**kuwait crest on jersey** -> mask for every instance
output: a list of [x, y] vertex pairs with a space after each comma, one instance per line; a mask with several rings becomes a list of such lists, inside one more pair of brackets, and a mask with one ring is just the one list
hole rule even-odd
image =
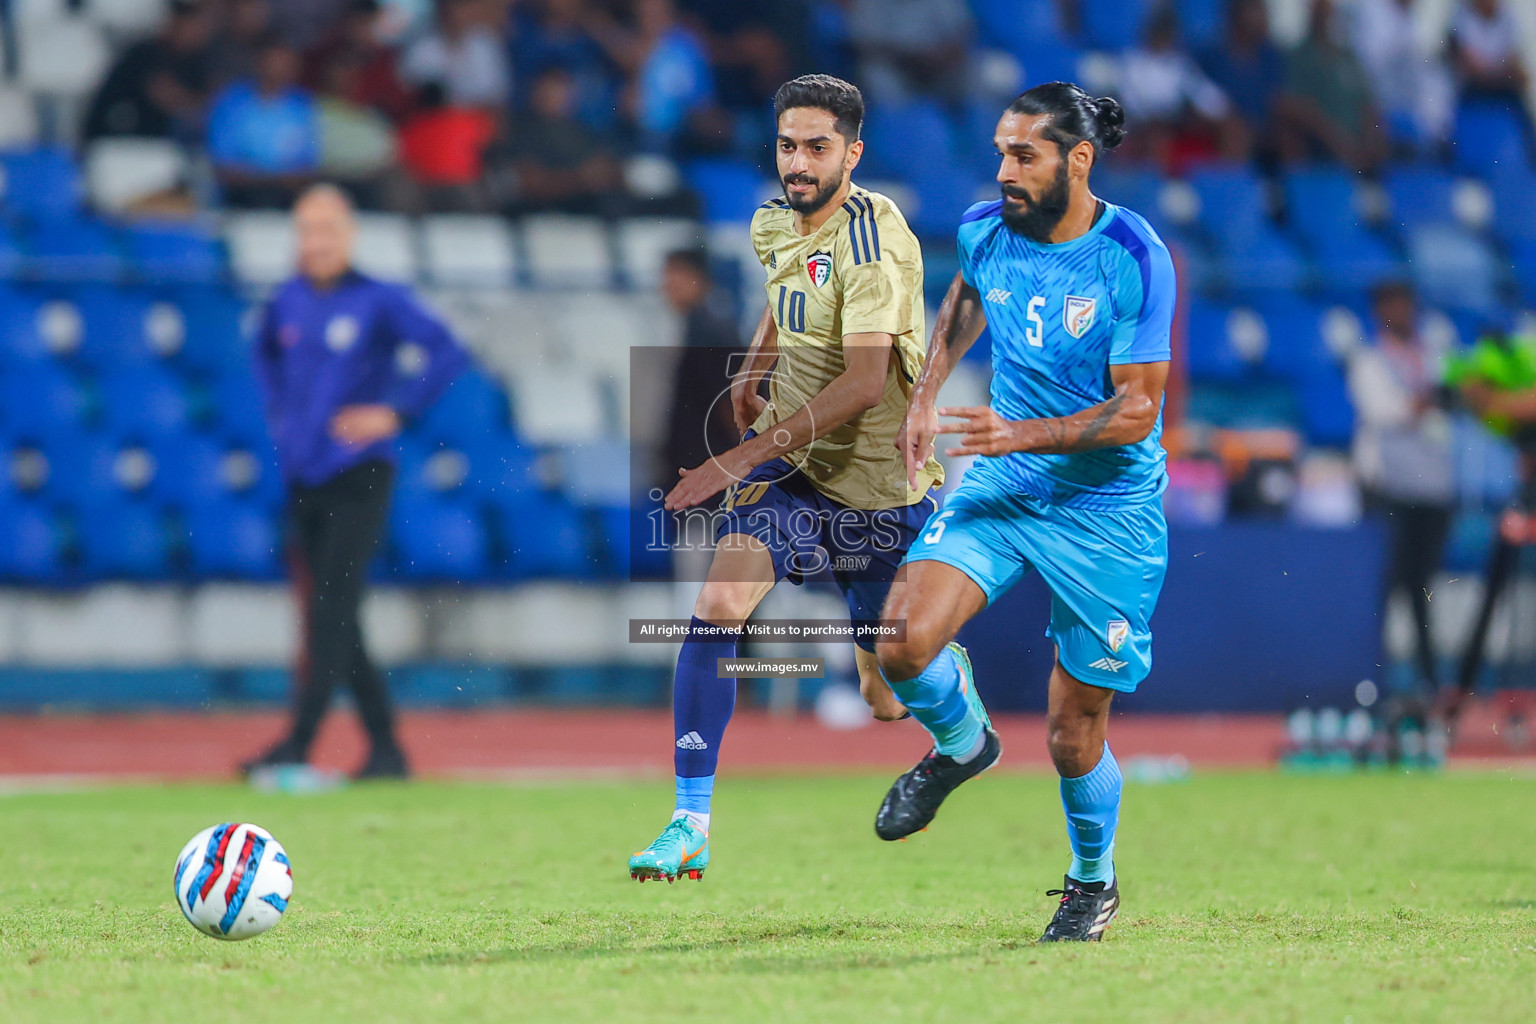
[[818, 251], [813, 253], [807, 258], [806, 265], [807, 272], [813, 285], [818, 288], [822, 287], [829, 280], [832, 269], [832, 257], [830, 253], [825, 251]]
[[1096, 299], [1068, 295], [1065, 299], [1064, 314], [1064, 328], [1074, 338], [1081, 338], [1093, 324], [1096, 312]]

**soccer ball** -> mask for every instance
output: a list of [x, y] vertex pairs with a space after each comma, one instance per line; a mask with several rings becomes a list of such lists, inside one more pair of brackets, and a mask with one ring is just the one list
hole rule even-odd
[[294, 886], [286, 850], [269, 832], [253, 824], [223, 823], [204, 830], [189, 840], [177, 860], [174, 875], [174, 892], [179, 908], [190, 923], [204, 934], [223, 940], [243, 940], [270, 930], [286, 910]]

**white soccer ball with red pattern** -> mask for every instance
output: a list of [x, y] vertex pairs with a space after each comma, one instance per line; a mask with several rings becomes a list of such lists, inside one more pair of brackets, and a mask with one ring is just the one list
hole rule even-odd
[[266, 830], [249, 823], [224, 823], [201, 831], [186, 845], [177, 860], [174, 875], [174, 890], [177, 903], [187, 920], [200, 931], [219, 940], [242, 940], [261, 934], [275, 925], [287, 908], [294, 886], [288, 857], [282, 845]]

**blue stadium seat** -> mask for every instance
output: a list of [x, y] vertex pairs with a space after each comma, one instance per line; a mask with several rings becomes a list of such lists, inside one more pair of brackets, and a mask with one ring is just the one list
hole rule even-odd
[[42, 148], [33, 151], [0, 155], [0, 207], [36, 221], [65, 220], [73, 218], [79, 208], [82, 194], [79, 170], [70, 154], [66, 150]]
[[466, 484], [479, 499], [495, 504], [504, 504], [508, 496], [526, 490], [546, 489], [545, 458], [535, 449], [525, 446], [508, 432], [471, 440], [462, 450], [469, 458], [471, 475]]
[[1493, 225], [1496, 235], [1507, 243], [1536, 242], [1536, 172], [1522, 166], [1518, 168], [1502, 169], [1491, 178], [1490, 183], [1495, 202], [1495, 214]]
[[39, 502], [0, 500], [0, 536], [6, 539], [0, 546], [0, 577], [30, 583], [54, 582], [61, 572], [59, 532], [49, 511]]
[[46, 300], [56, 302], [35, 289], [0, 285], [0, 364], [23, 364], [70, 358], [83, 335], [83, 328], [77, 310], [72, 303], [59, 302], [50, 306]]
[[1354, 430], [1354, 410], [1343, 371], [1337, 365], [1329, 364], [1317, 368], [1298, 382], [1297, 390], [1304, 432], [1309, 442], [1316, 446], [1346, 448], [1350, 445]]
[[25, 252], [14, 230], [8, 225], [0, 223], [0, 278], [11, 278], [22, 271], [25, 259]]
[[472, 580], [481, 578], [486, 574], [489, 546], [485, 529], [475, 513], [462, 505], [438, 499], [418, 497], [400, 493], [394, 503], [391, 513], [391, 542], [398, 571], [404, 578], [416, 580]]
[[251, 503], [233, 500], [221, 500], [198, 506], [188, 513], [185, 520], [188, 561], [192, 572], [199, 577], [229, 577], [243, 579], [270, 580], [282, 575], [280, 530], [271, 513]]
[[1451, 175], [1437, 168], [1414, 166], [1396, 168], [1384, 177], [1384, 186], [1392, 206], [1392, 220], [1401, 230], [1408, 231], [1427, 225], [1457, 223], [1452, 201], [1456, 182]]
[[1237, 248], [1271, 230], [1264, 185], [1257, 175], [1245, 167], [1211, 167], [1194, 172], [1188, 181], [1200, 199], [1199, 224], [1225, 248]]
[[1497, 289], [1499, 282], [1498, 261], [1486, 243], [1462, 229], [1448, 225], [1425, 225], [1410, 232], [1408, 245], [1409, 265], [1422, 298], [1429, 304], [1459, 309], [1490, 310], [1497, 304]]
[[224, 451], [221, 445], [206, 437], [194, 434], [182, 434], [162, 439], [149, 448], [157, 465], [150, 491], [157, 500], [183, 510], [223, 501], [228, 498], [230, 489], [224, 478]]
[[130, 266], [140, 279], [147, 281], [173, 283], [214, 284], [223, 276], [223, 253], [216, 238], [197, 228], [171, 224], [138, 225], [125, 232], [124, 243]]
[[1196, 50], [1218, 43], [1222, 37], [1226, 24], [1226, 11], [1229, 5], [1227, 0], [1176, 0], [1175, 7], [1180, 29], [1180, 36], [1187, 49]]
[[1462, 169], [1481, 176], [1487, 176], [1515, 169], [1529, 171], [1531, 167], [1530, 143], [1521, 113], [1511, 105], [1474, 101], [1462, 104], [1457, 113], [1454, 139], [1456, 165]]
[[1515, 282], [1522, 300], [1528, 305], [1536, 306], [1536, 240], [1518, 243], [1512, 250], [1512, 259]]
[[80, 507], [76, 513], [75, 524], [81, 559], [81, 568], [91, 577], [119, 577], [149, 579], [164, 577], [170, 569], [170, 538], [165, 518], [158, 508], [146, 501], [105, 499]]
[[138, 291], [102, 285], [87, 285], [71, 290], [68, 295], [83, 320], [83, 334], [78, 356], [84, 364], [100, 372], [152, 363], [161, 355], [156, 346], [180, 345], [180, 337], [154, 337], [151, 328], [151, 303], [146, 295]]
[[429, 440], [463, 445], [485, 435], [506, 432], [509, 422], [506, 398], [500, 387], [483, 372], [473, 366], [460, 374], [437, 401], [425, 412], [416, 428], [417, 434]]
[[1271, 373], [1298, 382], [1335, 364], [1335, 359], [1325, 343], [1321, 329], [1324, 311], [1316, 305], [1291, 295], [1271, 296], [1259, 304], [1258, 310], [1264, 318], [1268, 336], [1268, 344], [1264, 352], [1263, 367]]
[[1229, 290], [1239, 294], [1266, 293], [1277, 291], [1293, 291], [1301, 288], [1307, 283], [1309, 272], [1306, 261], [1293, 243], [1276, 229], [1265, 226], [1252, 235], [1243, 238], [1231, 237], [1218, 248], [1219, 264], [1216, 272]]
[[1080, 16], [1085, 42], [1096, 49], [1121, 50], [1134, 44], [1139, 38], [1152, 6], [1151, 0], [1079, 0]]
[[697, 160], [688, 164], [683, 176], [688, 185], [702, 200], [704, 220], [712, 223], [744, 223], [749, 221], [766, 195], [772, 193], [772, 179], [750, 161], [726, 158]]
[[1191, 377], [1198, 381], [1238, 382], [1253, 374], [1263, 354], [1261, 346], [1255, 355], [1244, 354], [1241, 344], [1234, 344], [1232, 334], [1243, 327], [1259, 332], [1256, 337], [1261, 341], [1265, 338], [1263, 321], [1254, 313], [1245, 321], [1233, 318], [1233, 307], [1217, 304], [1196, 297], [1191, 300], [1187, 323], [1188, 339], [1188, 369]]
[[163, 298], [181, 310], [185, 331], [184, 342], [176, 357], [182, 364], [210, 376], [220, 375], [239, 365], [248, 364], [250, 357], [243, 324], [247, 309], [246, 304], [233, 292], [223, 287], [187, 286], [163, 293]]
[[1383, 239], [1368, 230], [1357, 209], [1356, 177], [1346, 172], [1334, 169], [1317, 169], [1288, 173], [1284, 184], [1288, 224], [1293, 233], [1302, 239], [1312, 256], [1323, 290], [1334, 295], [1353, 294], [1405, 273], [1400, 257]]
[[123, 274], [127, 264], [111, 231], [99, 222], [80, 220], [41, 221], [30, 231], [28, 264], [35, 273], [48, 279], [95, 281], [115, 280]]
[[929, 100], [915, 100], [910, 102], [878, 104], [872, 107], [867, 115], [863, 133], [866, 143], [861, 169], [865, 177], [885, 177], [907, 181], [920, 188], [926, 176], [936, 166], [948, 167], [954, 164], [955, 149], [948, 116], [937, 103]]
[[[1033, 50], [1046, 52], [1060, 48], [1067, 40], [1061, 21], [1061, 6], [1058, 0], [972, 0], [971, 6], [977, 25], [977, 41], [980, 45], [1005, 49], [1024, 59], [1024, 53]], [[1039, 77], [1031, 73], [1026, 59], [1026, 72], [1030, 85], [1054, 79]], [[1076, 80], [1075, 74], [1062, 80]]]
[[75, 429], [84, 423], [89, 408], [86, 391], [76, 376], [66, 368], [48, 364], [0, 369], [0, 423], [14, 436], [29, 436], [41, 440], [58, 432]]
[[605, 507], [597, 510], [605, 569], [608, 576], [619, 579], [667, 579], [671, 572], [671, 551], [664, 545], [650, 542], [655, 521], [647, 516], [648, 509], [626, 505]]
[[186, 430], [190, 417], [190, 404], [185, 383], [172, 373], [159, 366], [147, 365], [122, 369], [99, 379], [105, 427], [118, 438], [143, 442], [154, 441]]
[[501, 549], [506, 555], [505, 573], [512, 578], [560, 577], [569, 578], [591, 578], [596, 575], [597, 563], [589, 556], [587, 540], [577, 510], [561, 497], [529, 489], [504, 496], [504, 503], [498, 508], [496, 521]]
[[907, 211], [910, 226], [920, 237], [952, 241], [964, 212], [978, 199], [978, 194], [983, 192], [984, 179], [980, 179], [970, 171], [954, 163], [936, 162], [914, 177], [910, 184], [918, 191], [919, 202], [916, 211]]
[[48, 465], [48, 475], [43, 495], [77, 508], [124, 498], [152, 487], [156, 468], [152, 459], [147, 462], [137, 456], [143, 449], [124, 446], [115, 440], [99, 434], [60, 433], [48, 436], [40, 442]]
[[213, 411], [217, 432], [226, 439], [256, 449], [270, 447], [271, 441], [265, 418], [264, 396], [246, 357], [215, 379], [212, 388]]

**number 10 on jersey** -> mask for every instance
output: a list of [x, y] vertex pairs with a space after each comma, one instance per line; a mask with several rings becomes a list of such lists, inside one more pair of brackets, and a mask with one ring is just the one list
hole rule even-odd
[[777, 313], [778, 326], [793, 333], [805, 333], [806, 295], [800, 290], [789, 291], [786, 286], [781, 285], [778, 292]]

